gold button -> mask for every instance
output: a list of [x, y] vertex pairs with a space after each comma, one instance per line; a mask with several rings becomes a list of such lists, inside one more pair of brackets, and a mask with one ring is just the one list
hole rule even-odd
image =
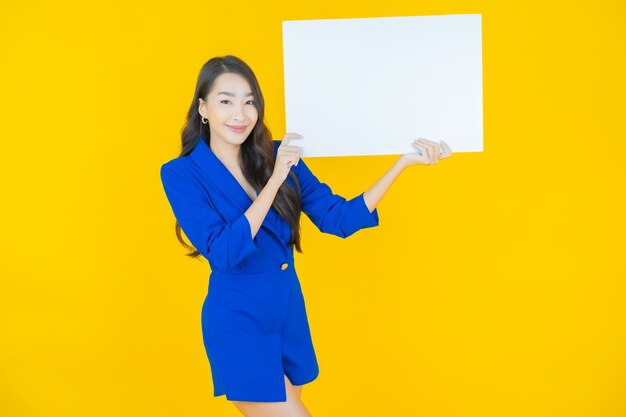
[[287, 269], [288, 265], [287, 263], [283, 263], [281, 266], [281, 270], [283, 270]]

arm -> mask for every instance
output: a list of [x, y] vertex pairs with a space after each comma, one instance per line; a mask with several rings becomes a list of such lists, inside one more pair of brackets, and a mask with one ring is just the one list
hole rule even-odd
[[391, 168], [371, 187], [364, 193], [364, 200], [369, 210], [373, 210], [379, 203], [391, 185], [404, 169], [412, 165], [434, 165], [440, 159], [451, 157], [452, 152], [448, 145], [442, 140], [439, 145], [438, 143], [422, 138], [412, 141], [412, 146], [416, 147], [421, 153], [413, 152], [404, 154], [399, 157]]
[[275, 146], [274, 151], [275, 160], [273, 172], [268, 181], [246, 212], [244, 212], [250, 223], [253, 238], [258, 231], [269, 210], [270, 209], [278, 191], [290, 171], [293, 164], [297, 164], [299, 157], [299, 153], [296, 147], [288, 146], [289, 140], [301, 138], [301, 135], [288, 133], [284, 135], [285, 141], [273, 141]]
[[369, 189], [363, 193], [363, 197], [368, 208], [371, 211], [375, 209], [391, 185], [407, 166], [402, 159], [398, 159], [390, 169], [373, 185]]
[[191, 181], [176, 171], [174, 167], [167, 163], [161, 166], [160, 174], [164, 190], [176, 218], [185, 234], [194, 247], [213, 265], [221, 267], [234, 267], [243, 260], [246, 256], [259, 249], [252, 237], [251, 226], [247, 217], [243, 214], [231, 223], [227, 223], [212, 207], [203, 190]]
[[244, 213], [250, 224], [252, 236], [255, 237], [262, 224], [270, 208], [281, 185], [281, 182], [274, 177], [270, 177], [265, 187], [261, 191], [246, 212]]
[[350, 200], [346, 200], [344, 197], [334, 194], [328, 185], [318, 180], [301, 158], [297, 166], [291, 168], [297, 176], [301, 190], [302, 202], [302, 210], [317, 227], [320, 231], [345, 238], [363, 228], [373, 227], [379, 225], [379, 219], [377, 210], [370, 211], [366, 205], [362, 194]]

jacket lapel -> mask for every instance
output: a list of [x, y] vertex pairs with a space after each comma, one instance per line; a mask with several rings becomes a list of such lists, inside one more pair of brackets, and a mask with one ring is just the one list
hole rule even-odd
[[[210, 181], [213, 186], [212, 188], [219, 190], [221, 197], [231, 202], [237, 209], [236, 217], [244, 213], [251, 205], [252, 201], [248, 195], [228, 169], [211, 150], [204, 137], [202, 136], [193, 150], [189, 155], [198, 166], [206, 178]], [[277, 235], [276, 231], [274, 230], [275, 224], [279, 217], [273, 208], [270, 208], [268, 214], [265, 218], [262, 225], [269, 229]], [[229, 213], [221, 213], [225, 216]]]
[[219, 190], [224, 197], [235, 205], [241, 212], [245, 212], [252, 202], [248, 195], [226, 167], [211, 150], [202, 135], [194, 149], [190, 154], [190, 156], [209, 180], [215, 188]]

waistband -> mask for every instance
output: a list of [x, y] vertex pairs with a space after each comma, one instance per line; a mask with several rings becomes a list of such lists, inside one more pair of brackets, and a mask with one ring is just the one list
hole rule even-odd
[[210, 265], [211, 269], [211, 274], [228, 275], [244, 276], [249, 275], [255, 275], [266, 274], [272, 272], [283, 271], [287, 270], [294, 269], [294, 258], [293, 251], [286, 251], [286, 253], [283, 262], [278, 262], [274, 265], [268, 265], [268, 269], [257, 270], [253, 271], [247, 270], [243, 270], [239, 268], [231, 268], [215, 267], [212, 265]]

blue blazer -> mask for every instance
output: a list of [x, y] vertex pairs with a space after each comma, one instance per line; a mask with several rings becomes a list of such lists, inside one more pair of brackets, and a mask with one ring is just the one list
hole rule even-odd
[[[201, 138], [191, 154], [168, 161], [162, 165], [160, 173], [164, 189], [175, 216], [189, 241], [208, 261], [212, 270], [207, 293], [202, 309], [202, 328], [204, 344], [211, 368], [215, 396], [226, 395], [229, 400], [260, 401], [286, 401], [286, 390], [283, 375], [287, 376], [293, 385], [303, 385], [317, 378], [319, 370], [308, 321], [304, 299], [293, 261], [293, 246], [288, 246], [290, 235], [289, 224], [271, 207], [257, 234], [252, 238], [251, 227], [244, 213], [253, 202], [234, 177], [210, 149], [205, 139]], [[379, 222], [377, 210], [369, 211], [361, 194], [350, 200], [334, 194], [328, 185], [320, 182], [311, 172], [304, 161], [300, 160], [297, 166], [290, 167], [298, 179], [301, 190], [302, 210], [321, 231], [345, 238], [362, 228], [377, 226]], [[281, 140], [273, 142], [275, 156]], [[293, 181], [288, 176], [286, 180], [295, 189]]]
[[[231, 273], [254, 273], [267, 271], [286, 262], [293, 263], [293, 247], [288, 245], [290, 234], [289, 224], [271, 207], [259, 230], [253, 240], [250, 225], [244, 213], [252, 203], [251, 199], [226, 167], [211, 150], [202, 136], [190, 154], [172, 159], [161, 166], [160, 174], [164, 190], [174, 215], [191, 244], [208, 260], [212, 271], [223, 271]], [[316, 178], [301, 158], [298, 164], [291, 167], [298, 179], [301, 190], [302, 210], [316, 226], [322, 232], [345, 238], [364, 228], [378, 226], [379, 220], [377, 208], [370, 212], [365, 204], [363, 193], [349, 200], [333, 193], [330, 187]], [[273, 140], [275, 157], [281, 141]], [[295, 190], [291, 177], [286, 179]]]

